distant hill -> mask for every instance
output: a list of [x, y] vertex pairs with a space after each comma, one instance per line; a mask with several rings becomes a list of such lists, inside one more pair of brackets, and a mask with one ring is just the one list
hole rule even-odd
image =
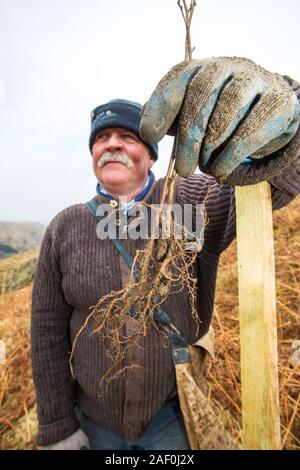
[[35, 250], [28, 251], [12, 256], [0, 260], [0, 290], [1, 294], [19, 289], [30, 284], [33, 280], [38, 258], [39, 249], [33, 249]]
[[8, 257], [12, 255], [37, 248], [40, 244], [46, 228], [42, 224], [31, 222], [12, 222], [0, 221], [0, 259]]

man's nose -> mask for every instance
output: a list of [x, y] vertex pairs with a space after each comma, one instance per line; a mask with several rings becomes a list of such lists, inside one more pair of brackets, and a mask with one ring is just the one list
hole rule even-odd
[[113, 151], [122, 149], [122, 142], [118, 135], [116, 134], [111, 134], [106, 142], [106, 147], [107, 151]]

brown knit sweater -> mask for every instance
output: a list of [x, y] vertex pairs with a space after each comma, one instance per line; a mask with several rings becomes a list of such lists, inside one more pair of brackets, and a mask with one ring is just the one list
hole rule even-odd
[[[31, 350], [33, 374], [36, 391], [39, 425], [38, 444], [48, 445], [67, 437], [79, 427], [74, 411], [74, 403], [78, 404], [85, 414], [101, 425], [119, 433], [133, 441], [143, 432], [156, 413], [176, 391], [175, 377], [170, 348], [166, 346], [161, 333], [153, 327], [140, 342], [140, 347], [132, 351], [121, 366], [133, 361], [144, 367], [127, 371], [109, 384], [108, 393], [99, 399], [99, 386], [101, 378], [111, 364], [103, 345], [96, 335], [91, 336], [92, 322], [80, 336], [75, 351], [74, 362], [75, 382], [70, 375], [69, 358], [72, 341], [85, 319], [91, 306], [95, 305], [99, 298], [110, 291], [122, 289], [122, 272], [124, 264], [111, 240], [99, 240], [96, 235], [96, 219], [83, 204], [76, 204], [60, 212], [50, 223], [43, 240], [33, 288]], [[205, 175], [195, 175], [187, 179], [179, 178], [175, 190], [175, 202], [186, 203], [201, 203], [210, 189], [206, 204], [209, 223], [205, 231], [204, 245], [195, 266], [198, 276], [197, 307], [201, 322], [199, 338], [208, 331], [213, 308], [218, 261], [221, 253], [235, 237], [235, 215], [234, 192], [231, 187], [218, 185], [212, 177]], [[164, 307], [177, 327], [190, 342], [195, 341], [195, 324], [190, 315], [190, 307], [187, 291], [170, 296]], [[273, 209], [281, 208], [300, 192], [300, 166], [298, 161], [284, 176], [275, 178], [272, 182]], [[163, 180], [154, 183], [146, 198], [151, 203], [159, 203]], [[134, 255], [136, 249], [143, 246], [144, 240], [128, 240], [123, 241], [129, 252]], [[101, 195], [97, 195], [99, 204], [105, 202]], [[127, 327], [129, 332], [131, 327], [129, 318]]]

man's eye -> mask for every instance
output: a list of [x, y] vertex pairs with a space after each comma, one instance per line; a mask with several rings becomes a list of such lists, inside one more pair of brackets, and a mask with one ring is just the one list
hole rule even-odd
[[101, 141], [105, 140], [106, 136], [107, 135], [102, 133], [97, 135], [95, 140], [97, 141]]
[[137, 141], [137, 139], [134, 135], [125, 133], [123, 135], [122, 133], [122, 138], [127, 142], [131, 142], [133, 143]]

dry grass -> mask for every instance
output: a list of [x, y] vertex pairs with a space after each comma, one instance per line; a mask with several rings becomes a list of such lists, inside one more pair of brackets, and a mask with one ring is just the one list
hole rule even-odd
[[30, 325], [29, 315], [31, 300], [31, 285], [15, 292], [5, 294], [4, 299], [4, 304], [0, 309], [0, 339], [6, 344], [6, 360], [4, 364], [0, 364], [0, 449], [35, 449], [34, 436], [36, 432], [35, 397], [30, 365], [29, 353], [30, 345], [29, 337]]
[[[293, 368], [290, 359], [292, 342], [300, 337], [300, 197], [286, 208], [274, 214], [277, 285], [277, 299], [280, 389], [282, 434], [283, 448], [288, 449], [300, 449], [300, 394], [300, 369]], [[0, 309], [0, 339], [5, 342], [7, 351], [5, 364], [0, 365], [0, 449], [35, 449], [36, 420], [35, 399], [29, 360], [29, 320], [31, 285], [25, 288], [4, 295], [4, 304]], [[216, 332], [216, 361], [209, 364], [207, 375], [210, 396], [217, 407], [221, 409], [227, 421], [227, 425], [238, 441], [241, 433], [241, 393], [239, 367], [239, 333], [237, 292], [236, 243], [224, 253], [221, 260], [218, 278], [215, 312], [213, 321]]]

